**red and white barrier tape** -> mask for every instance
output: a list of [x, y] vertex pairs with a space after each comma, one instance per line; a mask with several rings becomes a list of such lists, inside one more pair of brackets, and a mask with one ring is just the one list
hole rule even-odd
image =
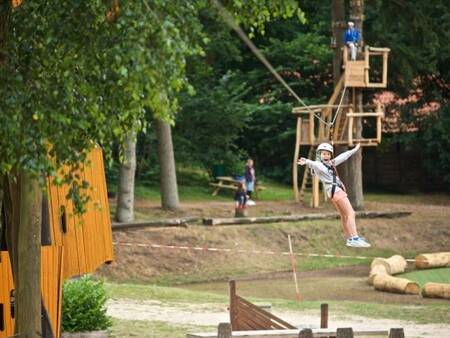
[[[267, 250], [268, 251], [256, 250], [233, 249], [225, 248], [215, 248], [206, 246], [202, 247], [198, 246], [185, 246], [167, 245], [148, 243], [141, 243], [119, 242], [113, 242], [114, 245], [118, 246], [141, 247], [160, 249], [182, 250], [193, 251], [227, 252], [230, 253], [234, 252], [237, 253], [264, 254], [271, 255], [291, 255], [291, 252], [279, 252]], [[338, 258], [339, 259], [354, 259], [365, 260], [377, 258], [378, 257], [358, 256], [345, 255], [333, 254], [328, 254], [306, 253], [297, 252], [293, 253], [295, 256], [311, 257]], [[415, 259], [406, 259], [406, 261], [411, 262], [415, 262]]]

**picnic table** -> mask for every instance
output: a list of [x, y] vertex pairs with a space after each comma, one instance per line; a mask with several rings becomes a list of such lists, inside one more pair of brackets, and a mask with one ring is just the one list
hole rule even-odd
[[[244, 180], [239, 180], [234, 178], [230, 176], [217, 176], [216, 179], [217, 182], [213, 182], [209, 183], [214, 189], [212, 193], [213, 197], [217, 195], [221, 189], [227, 189], [235, 191], [239, 188], [238, 187], [239, 183], [244, 182], [245, 182], [245, 178]], [[258, 198], [258, 192], [266, 188], [256, 182], [254, 191], [255, 193], [255, 198]]]

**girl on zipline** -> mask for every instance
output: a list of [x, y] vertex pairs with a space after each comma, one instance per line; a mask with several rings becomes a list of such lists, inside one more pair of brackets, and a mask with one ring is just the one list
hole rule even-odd
[[346, 194], [345, 188], [337, 173], [336, 166], [344, 162], [360, 149], [359, 142], [354, 149], [345, 152], [332, 159], [333, 153], [333, 146], [328, 143], [323, 143], [318, 146], [317, 150], [321, 160], [313, 161], [302, 157], [298, 161], [298, 165], [307, 165], [319, 179], [323, 183], [325, 191], [340, 214], [343, 226], [344, 232], [347, 238], [346, 245], [350, 247], [370, 247], [370, 244], [362, 237], [358, 236], [355, 219], [355, 213]]

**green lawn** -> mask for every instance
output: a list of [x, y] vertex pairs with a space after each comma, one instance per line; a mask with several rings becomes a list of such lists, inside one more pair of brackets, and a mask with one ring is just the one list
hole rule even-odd
[[437, 268], [435, 269], [419, 270], [413, 271], [399, 275], [399, 277], [406, 278], [416, 282], [422, 287], [425, 283], [429, 282], [442, 283], [450, 283], [450, 268]]
[[[422, 324], [427, 323], [443, 323], [450, 324], [448, 304], [442, 302], [434, 304], [421, 305], [401, 304], [390, 304], [348, 301], [327, 301], [333, 314], [343, 315], [342, 316], [351, 314], [375, 318], [386, 318], [411, 321]], [[165, 287], [152, 285], [120, 284], [107, 282], [105, 284], [109, 297], [116, 299], [124, 298], [138, 300], [158, 300], [168, 304], [180, 303], [197, 304], [217, 304], [224, 305], [228, 303], [228, 296], [224, 294], [219, 294], [199, 291], [195, 291], [172, 287]], [[313, 310], [319, 312], [321, 302], [317, 301], [305, 301], [299, 302], [292, 300], [268, 298], [262, 298], [248, 297], [249, 300], [256, 303], [271, 303], [274, 308], [296, 311]], [[167, 324], [151, 322], [146, 324], [140, 323], [123, 323], [128, 321], [115, 321], [115, 328], [120, 331], [122, 326], [128, 325], [140, 327], [143, 325], [148, 325], [152, 326], [154, 330], [159, 329], [162, 333], [156, 337], [169, 337], [163, 334], [167, 330], [184, 330], [187, 328], [181, 327], [172, 327]]]
[[[212, 190], [206, 179], [190, 181], [184, 179], [178, 184], [179, 195], [181, 200], [187, 202], [214, 201], [229, 201], [233, 197], [233, 192], [229, 190], [223, 190], [216, 196], [211, 195]], [[430, 194], [418, 193], [411, 194], [371, 192], [365, 192], [364, 197], [366, 201], [373, 202], [395, 201], [395, 203], [413, 204], [425, 202], [429, 204], [446, 205], [450, 204], [450, 195], [442, 193], [434, 193]], [[262, 185], [266, 188], [259, 193], [259, 199], [263, 201], [286, 201], [293, 200], [292, 186], [282, 184], [266, 179], [262, 179]], [[136, 182], [135, 192], [136, 198], [147, 199], [153, 201], [160, 201], [159, 185], [140, 182]], [[116, 192], [116, 187], [112, 185], [108, 185], [108, 191], [112, 192]], [[307, 193], [304, 199], [309, 200], [309, 193]]]

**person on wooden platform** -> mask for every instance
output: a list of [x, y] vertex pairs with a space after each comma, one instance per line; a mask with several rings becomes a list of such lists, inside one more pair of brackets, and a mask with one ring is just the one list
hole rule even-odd
[[354, 27], [354, 23], [350, 21], [349, 23], [348, 21], [348, 28], [345, 33], [344, 38], [344, 42], [346, 46], [350, 49], [350, 56], [352, 61], [355, 61], [357, 57], [357, 53], [358, 45], [360, 41], [360, 34], [359, 30]]
[[237, 190], [234, 197], [235, 203], [235, 217], [245, 217], [247, 216], [246, 211], [246, 206], [248, 199], [247, 193], [246, 192], [246, 188], [244, 182], [240, 182]]
[[344, 232], [347, 238], [346, 245], [350, 247], [371, 247], [367, 240], [359, 236], [356, 228], [355, 213], [346, 194], [345, 187], [337, 173], [336, 166], [344, 162], [360, 149], [359, 142], [354, 149], [345, 152], [332, 159], [333, 153], [333, 146], [327, 143], [323, 143], [318, 146], [318, 152], [321, 160], [313, 161], [302, 157], [298, 161], [298, 165], [307, 165], [319, 179], [323, 183], [325, 191], [340, 214], [343, 225]]

